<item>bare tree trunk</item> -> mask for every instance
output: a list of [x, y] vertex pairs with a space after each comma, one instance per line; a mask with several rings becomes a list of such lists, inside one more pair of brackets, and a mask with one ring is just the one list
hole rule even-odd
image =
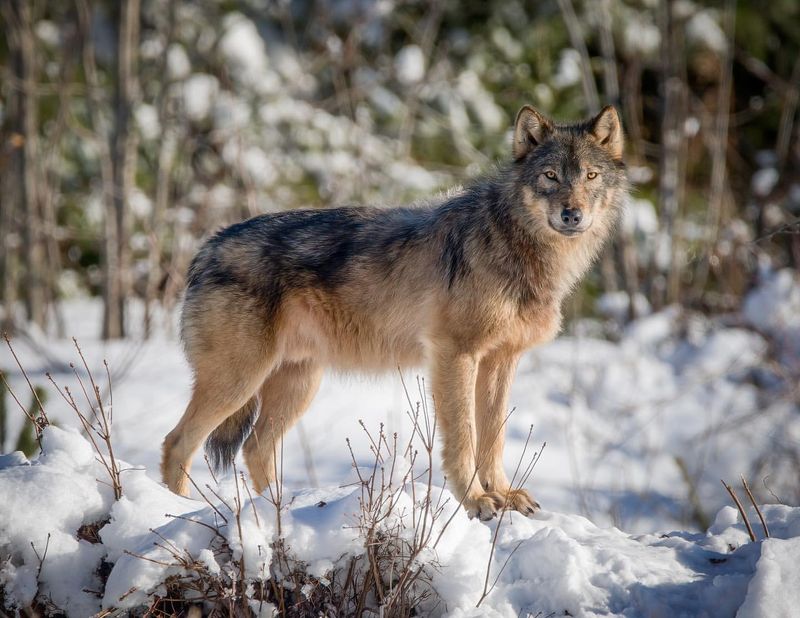
[[785, 167], [792, 135], [794, 131], [794, 118], [800, 97], [800, 57], [795, 62], [791, 76], [787, 86], [784, 102], [782, 108], [778, 134], [776, 142], [776, 150], [778, 157], [778, 164], [780, 171]]
[[604, 86], [606, 101], [607, 104], [617, 104], [619, 101], [619, 81], [615, 48], [611, 26], [611, 0], [600, 0], [597, 5], [599, 9], [600, 39], [600, 44], [604, 62], [603, 68]]
[[60, 194], [57, 190], [59, 183], [59, 170], [62, 140], [66, 130], [69, 105], [66, 85], [74, 78], [76, 64], [72, 55], [75, 41], [65, 41], [62, 48], [64, 61], [58, 86], [59, 98], [59, 109], [54, 128], [45, 137], [49, 146], [48, 151], [42, 155], [42, 214], [47, 262], [47, 281], [49, 312], [50, 319], [55, 322], [56, 332], [59, 337], [63, 337], [66, 333], [64, 319], [59, 302], [59, 277], [62, 271], [62, 263], [58, 237], [57, 204]]
[[[1, 143], [7, 146], [0, 159], [0, 217], [0, 242], [2, 242], [2, 260], [0, 260], [0, 279], [2, 283], [3, 315], [0, 321], [0, 332], [13, 332], [16, 326], [15, 322], [20, 276], [19, 249], [21, 243], [17, 215], [19, 200], [18, 184], [16, 180], [15, 166], [18, 158], [14, 151], [21, 147], [21, 136], [11, 131], [3, 131]], [[9, 97], [5, 112], [8, 117], [16, 117], [15, 97]]]
[[590, 114], [594, 114], [600, 111], [599, 98], [591, 67], [590, 59], [584, 37], [581, 30], [581, 26], [573, 7], [572, 0], [558, 0], [559, 7], [566, 25], [572, 47], [578, 51], [581, 57], [581, 68], [582, 86], [587, 108]]
[[433, 59], [433, 50], [441, 24], [441, 20], [444, 12], [445, 4], [442, 0], [431, 1], [424, 24], [420, 24], [419, 43], [423, 56], [428, 64], [425, 71], [426, 75], [418, 83], [411, 86], [406, 101], [406, 110], [400, 125], [398, 144], [398, 155], [404, 158], [409, 158], [411, 150], [411, 140], [416, 121], [416, 116], [419, 104], [419, 95], [429, 73]]
[[16, 93], [15, 100], [16, 121], [15, 134], [21, 142], [21, 149], [17, 149], [13, 154], [18, 179], [20, 211], [23, 216], [24, 266], [25, 285], [23, 297], [27, 319], [41, 328], [46, 328], [45, 256], [41, 228], [40, 175], [38, 171], [39, 142], [38, 137], [38, 99], [36, 91], [36, 48], [30, 4], [24, 0], [6, 0], [2, 6], [14, 67]]
[[[167, 56], [165, 52], [161, 63], [160, 72], [163, 77], [157, 97], [158, 118], [162, 133], [158, 151], [156, 187], [149, 231], [150, 241], [147, 264], [147, 276], [145, 288], [144, 327], [144, 335], [147, 339], [152, 335], [153, 307], [156, 298], [159, 284], [163, 277], [161, 265], [164, 231], [170, 193], [174, 158], [177, 145], [177, 134], [172, 124], [173, 120], [169, 116], [169, 91], [172, 84], [166, 77], [168, 72]], [[164, 33], [165, 50], [169, 48], [173, 38], [175, 20], [175, 10], [174, 3], [169, 3]]]
[[638, 165], [643, 164], [645, 160], [643, 143], [642, 120], [642, 104], [641, 89], [642, 63], [639, 58], [633, 56], [630, 60], [623, 77], [622, 98], [624, 113], [626, 121], [625, 125], [627, 136], [626, 145], [629, 156]]
[[[618, 289], [618, 272], [623, 272], [622, 286], [628, 296], [628, 319], [636, 318], [635, 299], [638, 291], [637, 264], [637, 255], [630, 235], [624, 233], [616, 236], [612, 246], [604, 252], [601, 264], [601, 272], [605, 289], [611, 291]], [[603, 75], [604, 95], [607, 103], [619, 104], [620, 98], [620, 87], [616, 53], [611, 26], [612, 21], [611, 10], [611, 0], [601, 0], [597, 4], [600, 28], [599, 30], [601, 51], [603, 56]], [[619, 263], [621, 268], [616, 267]]]
[[[114, 293], [107, 300], [104, 322], [103, 337], [108, 338], [125, 337], [125, 304], [132, 291], [132, 270], [130, 244], [131, 216], [128, 204], [135, 179], [138, 139], [132, 124], [134, 107], [138, 91], [138, 69], [137, 65], [140, 13], [140, 0], [126, 0], [119, 5], [117, 64], [117, 77], [114, 96], [114, 124], [110, 146], [113, 180], [113, 192], [110, 207], [106, 213], [116, 228], [114, 236], [116, 247], [109, 246], [106, 255], [107, 259], [116, 248], [116, 273], [108, 269], [107, 274], [115, 280], [109, 287]], [[113, 226], [107, 223], [107, 231]]]
[[22, 62], [21, 76], [23, 81], [22, 92], [23, 134], [25, 138], [23, 164], [23, 200], [25, 211], [25, 238], [27, 254], [27, 296], [26, 303], [28, 319], [39, 327], [44, 329], [46, 325], [46, 307], [44, 265], [44, 250], [41, 233], [41, 208], [39, 175], [37, 171], [39, 152], [38, 127], [38, 98], [36, 94], [36, 61], [35, 42], [29, 3], [23, 0], [18, 3], [18, 14], [20, 22], [20, 58]]
[[100, 248], [103, 288], [102, 292], [104, 311], [103, 315], [102, 334], [104, 338], [116, 337], [123, 320], [119, 313], [120, 301], [117, 227], [113, 204], [114, 186], [114, 169], [110, 149], [110, 128], [105, 120], [103, 96], [96, 65], [94, 48], [91, 36], [92, 14], [89, 0], [76, 0], [79, 27], [82, 43], [82, 62], [87, 84], [87, 94], [86, 101], [90, 118], [92, 122], [92, 131], [87, 132], [87, 138], [91, 139], [98, 153], [102, 190], [102, 202], [104, 206], [103, 236]]
[[723, 202], [729, 195], [727, 176], [727, 153], [731, 99], [735, 18], [735, 0], [727, 0], [725, 7], [723, 27], [727, 36], [728, 44], [726, 51], [720, 58], [721, 77], [718, 86], [711, 151], [712, 167], [709, 191], [709, 204], [706, 223], [707, 235], [703, 255], [693, 282], [694, 297], [699, 298], [706, 286], [712, 265], [713, 252], [717, 242], [722, 219]]
[[60, 196], [59, 188], [63, 150], [62, 145], [67, 128], [70, 111], [70, 84], [75, 82], [78, 64], [79, 35], [74, 29], [72, 21], [74, 16], [69, 10], [65, 15], [62, 29], [64, 33], [71, 32], [69, 36], [65, 35], [60, 47], [60, 74], [55, 86], [58, 96], [57, 117], [44, 128], [41, 139], [47, 146], [42, 149], [39, 168], [40, 178], [40, 192], [43, 242], [46, 256], [46, 282], [48, 321], [52, 332], [54, 324], [56, 334], [60, 337], [64, 337], [66, 330], [63, 315], [59, 301], [59, 278], [62, 272], [62, 262], [59, 244], [57, 213]]
[[174, 156], [177, 145], [177, 137], [173, 128], [163, 127], [163, 137], [159, 146], [156, 190], [150, 226], [150, 239], [145, 297], [144, 336], [149, 337], [152, 333], [152, 313], [158, 290], [159, 283], [163, 278], [163, 272], [161, 266], [161, 259], [163, 252], [163, 235], [170, 192]]
[[[0, 221], [0, 242], [2, 242], [2, 258], [0, 262], [0, 279], [2, 283], [3, 315], [0, 324], [0, 331], [11, 332], [15, 329], [15, 323], [20, 277], [20, 263], [19, 254], [21, 239], [19, 220], [20, 186], [17, 180], [22, 159], [21, 149], [25, 138], [19, 132], [20, 98], [14, 91], [15, 86], [8, 82], [2, 84], [2, 95], [6, 102], [2, 130], [0, 134]], [[15, 18], [12, 1], [4, 0], [0, 5], [4, 35], [8, 43], [11, 62], [16, 69], [18, 19]]]
[[680, 241], [676, 232], [676, 224], [682, 199], [682, 188], [684, 179], [682, 159], [685, 162], [686, 141], [683, 128], [686, 115], [687, 96], [684, 69], [684, 44], [681, 24], [677, 24], [673, 12], [674, 8], [672, 0], [661, 0], [659, 17], [662, 42], [662, 59], [663, 63], [662, 84], [663, 109], [662, 118], [662, 150], [660, 163], [659, 193], [661, 209], [661, 228], [671, 241], [670, 252], [671, 263], [663, 289], [655, 289], [651, 295], [659, 306], [665, 302], [671, 303], [678, 299], [681, 272], [680, 251]]

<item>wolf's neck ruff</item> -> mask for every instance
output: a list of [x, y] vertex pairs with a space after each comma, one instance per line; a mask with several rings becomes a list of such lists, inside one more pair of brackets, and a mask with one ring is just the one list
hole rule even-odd
[[314, 396], [324, 368], [371, 372], [427, 363], [444, 447], [443, 460], [450, 487], [471, 511], [488, 517], [505, 503], [528, 514], [537, 506], [525, 491], [512, 491], [502, 467], [502, 423], [509, 407], [508, 395], [517, 360], [524, 350], [555, 337], [561, 325], [561, 301], [589, 267], [613, 227], [627, 188], [621, 164], [622, 134], [616, 112], [609, 107], [584, 125], [558, 126], [526, 106], [518, 116], [514, 132], [513, 161], [495, 174], [436, 204], [411, 208], [340, 208], [293, 211], [256, 217], [222, 230], [205, 243], [190, 266], [182, 317], [182, 335], [195, 378], [193, 397], [181, 421], [165, 439], [162, 471], [169, 488], [184, 494], [192, 455], [210, 432], [207, 446], [224, 466], [244, 443], [245, 460], [258, 492], [275, 479], [274, 454], [283, 433], [301, 416]]

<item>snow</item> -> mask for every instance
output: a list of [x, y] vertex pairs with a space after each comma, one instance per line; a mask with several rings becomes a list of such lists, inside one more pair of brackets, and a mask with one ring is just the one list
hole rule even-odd
[[699, 132], [701, 128], [701, 122], [696, 116], [690, 116], [685, 119], [684, 124], [684, 132], [687, 137], [692, 137], [696, 136]]
[[789, 616], [796, 612], [800, 602], [800, 571], [797, 567], [797, 556], [800, 556], [800, 538], [796, 537], [787, 540], [777, 539], [767, 539], [763, 543], [755, 574], [749, 584], [745, 600], [737, 613], [737, 618], [754, 618], [766, 616]]
[[[443, 486], [436, 448], [432, 494], [442, 507], [430, 545], [417, 558], [426, 569], [422, 584], [437, 593], [420, 607], [424, 615], [472, 616], [561, 615], [733, 615], [740, 606], [744, 616], [784, 615], [800, 601], [796, 558], [800, 533], [800, 508], [768, 504], [762, 507], [773, 538], [764, 541], [757, 515], [748, 509], [759, 540], [752, 544], [719, 479], [734, 483], [742, 473], [750, 479], [761, 505], [775, 500], [760, 482], [778, 497], [795, 499], [796, 473], [789, 453], [800, 437], [800, 413], [790, 391], [800, 349], [800, 283], [795, 272], [764, 272], [761, 283], [747, 295], [740, 313], [716, 321], [669, 306], [615, 330], [615, 342], [579, 333], [603, 331], [597, 322], [524, 355], [512, 389], [505, 458], [509, 473], [520, 459], [531, 424], [535, 451], [547, 442], [528, 485], [544, 509], [531, 520], [512, 512], [488, 524], [468, 519]], [[229, 474], [216, 484], [198, 456], [191, 475], [210, 500], [174, 496], [159, 483], [160, 442], [181, 415], [192, 383], [176, 335], [175, 314], [160, 315], [161, 330], [151, 341], [98, 342], [99, 304], [84, 300], [66, 302], [68, 334], [76, 336], [96, 377], [104, 376], [102, 360], [107, 358], [112, 372], [115, 454], [121, 459], [123, 496], [114, 502], [106, 474], [83, 437], [74, 430], [77, 419], [52, 389], [45, 406], [55, 425], [44, 430], [43, 452], [29, 461], [18, 453], [0, 457], [0, 582], [7, 600], [25, 607], [37, 593], [74, 615], [89, 615], [109, 606], [137, 608], [162, 591], [169, 575], [196, 577], [198, 567], [218, 578], [231, 577], [243, 555], [249, 580], [264, 578], [273, 555], [278, 513], [267, 495], [250, 498]], [[380, 422], [403, 443], [411, 433], [406, 395], [398, 377], [327, 376], [308, 414], [286, 438], [282, 465], [285, 494], [280, 512], [281, 536], [293, 563], [321, 581], [364, 550], [362, 495], [345, 442], [349, 437], [358, 466], [368, 467], [374, 456], [358, 420], [374, 431]], [[34, 384], [47, 385], [43, 372], [80, 393], [67, 363], [77, 361], [71, 341], [37, 337], [13, 343]], [[427, 488], [402, 483], [403, 466], [393, 477], [392, 511], [382, 524], [408, 541], [415, 536], [406, 526]], [[0, 359], [14, 389], [27, 402], [25, 381], [5, 352]], [[24, 418], [10, 413], [5, 448], [12, 446]], [[99, 523], [100, 544], [77, 537], [78, 528]], [[712, 525], [705, 532], [690, 503], [689, 490]], [[415, 371], [405, 371], [412, 401], [420, 400]], [[128, 314], [132, 325], [141, 324], [141, 307], [132, 305]], [[627, 306], [627, 297], [603, 300], [610, 308]], [[241, 503], [241, 536], [230, 507]], [[488, 567], [494, 587], [481, 602]], [[202, 566], [188, 567], [173, 555], [175, 551]], [[103, 590], [99, 567], [106, 562], [110, 571]], [[48, 552], [37, 579], [40, 559], [50, 533]]]
[[[0, 548], [9, 557], [0, 573], [8, 601], [22, 605], [29, 604], [37, 589], [38, 561], [29, 543], [43, 547], [50, 532], [49, 549], [38, 578], [38, 591], [71, 615], [88, 615], [104, 608], [132, 609], [148, 604], [154, 595], [163, 595], [169, 577], [195, 578], [199, 568], [216, 577], [237, 572], [242, 557], [247, 582], [262, 581], [269, 573], [280, 514], [281, 535], [288, 558], [315, 578], [327, 577], [364, 551], [364, 530], [357, 525], [362, 509], [362, 488], [353, 486], [297, 492], [279, 512], [267, 497], [248, 497], [231, 482], [217, 487], [220, 498], [207, 502], [176, 497], [139, 470], [124, 476], [122, 499], [113, 503], [89, 444], [77, 434], [50, 426], [44, 432], [44, 452], [29, 464], [9, 461], [0, 470], [0, 491], [6, 497]], [[387, 531], [400, 525], [400, 538], [414, 533], [401, 525], [412, 510], [421, 511], [420, 495], [440, 496], [443, 511], [434, 519], [432, 540], [417, 560], [430, 565], [430, 578], [420, 580], [436, 594], [421, 602], [424, 615], [471, 616], [564, 615], [580, 616], [637, 615], [704, 616], [733, 615], [741, 604], [740, 616], [789, 615], [800, 600], [800, 573], [795, 560], [800, 547], [800, 508], [765, 506], [764, 513], [774, 538], [749, 543], [736, 510], [724, 506], [708, 533], [673, 532], [665, 534], [630, 535], [613, 527], [602, 528], [583, 517], [544, 510], [528, 520], [514, 511], [487, 524], [469, 519], [446, 490], [417, 485], [413, 501], [407, 485], [394, 496], [381, 526]], [[112, 565], [102, 600], [82, 589], [98, 585], [96, 570], [102, 559]], [[82, 524], [107, 520], [99, 532], [101, 544], [75, 539], [75, 533]], [[490, 586], [484, 589], [488, 567]]]
[[219, 91], [219, 83], [216, 77], [208, 74], [198, 73], [190, 76], [183, 84], [183, 99], [186, 112], [189, 117], [195, 121], [201, 121], [208, 117], [214, 100], [217, 96]]
[[137, 125], [145, 140], [154, 140], [162, 133], [157, 111], [151, 104], [140, 103], [135, 109], [134, 114]]
[[179, 80], [188, 77], [191, 71], [191, 62], [183, 46], [177, 43], [172, 43], [167, 50], [167, 73], [170, 78], [174, 80]]
[[225, 16], [223, 27], [224, 33], [219, 42], [220, 49], [232, 74], [239, 82], [262, 96], [276, 93], [280, 87], [281, 81], [276, 72], [270, 68], [264, 41], [260, 35], [254, 22], [241, 13], [233, 12]]
[[686, 25], [686, 34], [689, 41], [701, 45], [714, 52], [721, 54], [727, 50], [728, 42], [728, 38], [720, 26], [718, 13], [710, 9], [705, 9], [697, 12], [690, 17]]
[[629, 56], [641, 56], [646, 57], [655, 55], [659, 50], [661, 42], [660, 32], [656, 24], [646, 18], [641, 14], [635, 14], [635, 16], [625, 21], [623, 42], [625, 50]]
[[[597, 311], [603, 316], [612, 318], [622, 323], [626, 321], [630, 308], [630, 297], [625, 291], [605, 292], [596, 302]], [[651, 311], [651, 306], [644, 295], [637, 292], [634, 296], [634, 314], [638, 316], [648, 315]]]
[[[94, 454], [89, 444], [75, 432], [48, 427], [43, 435], [42, 453], [32, 466], [6, 461], [9, 466], [2, 469], [0, 513], [0, 555], [10, 557], [0, 574], [0, 582], [10, 596], [23, 606], [31, 603], [38, 589], [39, 594], [48, 596], [57, 607], [69, 607], [74, 615], [91, 615], [97, 611], [92, 595], [84, 592], [83, 588], [96, 589], [97, 583], [94, 573], [103, 555], [102, 548], [76, 538], [76, 532], [81, 525], [100, 520], [108, 510], [112, 497], [111, 492], [96, 481]], [[38, 555], [44, 557], [37, 584]]]
[[653, 203], [649, 200], [630, 197], [627, 202], [621, 224], [623, 231], [630, 235], [638, 234], [641, 235], [654, 235], [658, 230], [658, 218]]
[[497, 132], [505, 127], [507, 119], [504, 112], [495, 102], [491, 94], [487, 91], [474, 71], [466, 70], [461, 73], [458, 78], [457, 89], [463, 100], [468, 103], [473, 112], [485, 129], [490, 132]]
[[800, 276], [789, 268], [767, 274], [764, 282], [746, 297], [743, 307], [743, 317], [750, 325], [774, 338], [778, 347], [784, 352], [784, 361], [796, 368], [800, 363], [800, 311]]
[[768, 196], [779, 181], [779, 174], [776, 168], [769, 167], [761, 169], [755, 172], [752, 177], [751, 184], [753, 192], [756, 196], [763, 197]]
[[425, 72], [425, 61], [424, 54], [421, 48], [417, 45], [411, 45], [404, 46], [397, 54], [394, 60], [395, 70], [398, 80], [402, 83], [408, 85], [419, 82], [424, 76]]
[[495, 46], [500, 49], [507, 59], [514, 62], [520, 62], [524, 52], [524, 47], [511, 34], [505, 27], [494, 27], [491, 32], [491, 39]]
[[577, 50], [570, 48], [562, 50], [559, 60], [556, 73], [552, 79], [553, 86], [558, 89], [563, 89], [578, 84], [581, 78], [581, 58], [580, 54]]
[[34, 28], [34, 32], [39, 40], [49, 47], [55, 49], [61, 44], [61, 30], [53, 21], [42, 19], [36, 21]]

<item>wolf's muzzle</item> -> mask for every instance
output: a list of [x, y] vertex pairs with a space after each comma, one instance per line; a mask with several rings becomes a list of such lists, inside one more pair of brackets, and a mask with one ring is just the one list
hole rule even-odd
[[583, 218], [583, 214], [580, 209], [572, 208], [564, 208], [561, 213], [561, 222], [567, 227], [576, 228], [581, 222]]

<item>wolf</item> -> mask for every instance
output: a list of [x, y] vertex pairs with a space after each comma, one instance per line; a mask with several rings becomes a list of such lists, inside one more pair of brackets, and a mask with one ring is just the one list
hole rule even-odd
[[325, 369], [372, 372], [427, 364], [448, 486], [471, 514], [489, 520], [505, 507], [531, 515], [539, 506], [526, 490], [512, 488], [503, 468], [503, 428], [509, 406], [509, 392], [520, 355], [531, 347], [552, 340], [561, 329], [561, 302], [586, 272], [614, 228], [627, 191], [623, 157], [623, 132], [617, 111], [610, 106], [580, 124], [557, 124], [527, 105], [516, 116], [510, 160], [490, 174], [445, 199], [426, 205], [398, 208], [346, 207], [265, 214], [227, 227], [206, 241], [190, 265], [180, 327], [186, 354], [194, 374], [193, 393], [185, 413], [163, 442], [162, 476], [169, 489], [185, 496], [192, 457], [208, 435], [205, 448], [217, 466], [231, 462], [241, 445], [254, 489], [262, 493], [275, 478], [274, 454], [284, 433], [302, 416], [314, 397]]

